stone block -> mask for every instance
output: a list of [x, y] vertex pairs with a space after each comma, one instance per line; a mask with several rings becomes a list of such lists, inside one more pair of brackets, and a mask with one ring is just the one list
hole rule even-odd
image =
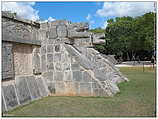
[[64, 73], [62, 72], [55, 72], [54, 77], [55, 82], [56, 81], [60, 81], [63, 80], [64, 77], [63, 76]]
[[67, 30], [65, 25], [59, 25], [57, 28], [57, 33], [59, 38], [63, 38], [67, 37]]
[[17, 93], [19, 98], [20, 104], [24, 103], [30, 100], [31, 100], [31, 95], [28, 87], [27, 84], [26, 79], [27, 81], [26, 77], [22, 76], [17, 76], [19, 77], [15, 77], [15, 84], [17, 89]]
[[50, 62], [48, 63], [53, 62], [53, 54], [47, 54], [47, 62]]
[[82, 77], [82, 72], [80, 71], [73, 71], [73, 79], [76, 81], [82, 81], [83, 80]]
[[33, 73], [36, 74], [40, 74], [41, 72], [41, 67], [40, 54], [36, 52], [34, 52], [33, 55], [33, 61], [32, 59], [33, 65]]
[[79, 89], [77, 83], [73, 81], [64, 81], [64, 88], [65, 86], [64, 91], [64, 95], [69, 96], [73, 96], [78, 94]]
[[51, 94], [55, 94], [56, 92], [55, 85], [56, 84], [52, 82], [47, 84], [48, 85], [48, 89]]
[[80, 95], [83, 95], [88, 96], [92, 95], [91, 91], [92, 93], [91, 83], [80, 83]]
[[11, 43], [3, 42], [2, 43], [2, 78], [3, 80], [8, 78], [12, 78], [14, 74], [13, 67], [13, 54], [12, 51], [13, 53], [12, 48], [13, 47]]
[[57, 38], [57, 31], [56, 26], [51, 26], [49, 34], [49, 39], [52, 39]]
[[54, 63], [55, 65], [55, 70], [58, 71], [62, 71], [62, 63], [58, 62]]
[[87, 60], [89, 59], [84, 56], [85, 55], [80, 54], [78, 50], [74, 47], [70, 45], [65, 44], [64, 46], [68, 52], [69, 52], [72, 57], [75, 57], [75, 60], [82, 66], [86, 69], [93, 69], [93, 64], [89, 61], [91, 60]]
[[54, 62], [58, 62], [61, 61], [61, 53], [55, 53], [54, 56]]
[[46, 54], [46, 45], [45, 45], [41, 47], [41, 53], [42, 55]]
[[54, 44], [56, 39], [48, 39], [47, 42], [49, 44]]
[[41, 77], [37, 77], [39, 78], [36, 78], [36, 80], [40, 93], [41, 96], [47, 96], [48, 94], [48, 92], [46, 88], [47, 88], [45, 84], [45, 83]]
[[71, 69], [74, 70], [80, 70], [80, 65], [77, 63], [72, 63], [71, 65]]
[[15, 90], [14, 86], [11, 84], [12, 85], [2, 86], [2, 88], [3, 92], [6, 103], [7, 109], [11, 109], [17, 106], [18, 104], [17, 96]]
[[93, 95], [96, 96], [101, 96], [99, 94], [99, 90], [101, 90], [96, 88], [94, 89], [93, 90]]
[[53, 81], [54, 72], [46, 72], [42, 74], [44, 80], [51, 81]]
[[34, 76], [27, 76], [26, 78], [29, 89], [32, 97], [32, 99], [36, 99], [40, 97], [40, 92], [36, 81]]
[[93, 82], [92, 85], [93, 90], [94, 89], [98, 89], [102, 87], [96, 82]]
[[2, 99], [1, 97], [2, 101], [2, 109], [1, 107], [2, 111], [3, 112], [7, 111], [4, 100], [3, 93], [2, 95]]
[[53, 53], [53, 51], [54, 45], [47, 45], [47, 53]]
[[90, 37], [90, 33], [88, 32], [75, 32], [73, 29], [71, 32], [71, 29], [68, 33], [68, 38], [89, 38]]
[[83, 82], [91, 82], [92, 80], [92, 78], [90, 74], [85, 71], [84, 73], [83, 71]]
[[54, 70], [54, 63], [50, 62], [52, 63], [48, 63], [47, 65], [47, 69], [50, 70]]
[[63, 64], [63, 70], [65, 71], [70, 70], [70, 63], [66, 62]]
[[72, 80], [72, 75], [71, 71], [65, 71], [64, 74], [64, 79], [65, 81], [69, 81]]
[[56, 40], [55, 38], [55, 44], [59, 44], [62, 43], [62, 39], [61, 38], [57, 38]]
[[60, 44], [56, 45], [55, 46], [55, 52], [60, 52]]
[[46, 55], [42, 55], [41, 58], [41, 68], [42, 72], [45, 72], [47, 70], [46, 63]]
[[64, 84], [65, 83], [60, 81], [59, 83], [59, 81], [55, 83], [55, 87], [56, 95], [65, 95], [65, 89], [66, 89]]
[[52, 27], [53, 26], [64, 25], [69, 25], [71, 23], [69, 21], [63, 20], [56, 20], [50, 23]]

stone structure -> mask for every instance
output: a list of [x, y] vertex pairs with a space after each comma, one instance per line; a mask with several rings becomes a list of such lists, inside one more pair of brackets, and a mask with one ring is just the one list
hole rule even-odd
[[100, 53], [93, 49], [93, 44], [98, 43], [104, 41], [102, 39], [94, 40], [94, 37], [92, 33], [88, 32], [88, 23], [72, 23], [65, 21], [60, 20], [49, 23], [41, 23], [41, 24], [34, 22], [18, 18], [15, 14], [13, 14], [6, 12], [2, 12], [2, 107], [3, 111], [7, 111], [16, 107], [19, 105], [25, 104], [33, 100], [35, 100], [45, 96], [88, 96], [112, 96], [120, 91], [117, 84], [123, 81], [127, 81], [128, 79], [124, 77], [114, 65], [109, 61], [103, 57]]

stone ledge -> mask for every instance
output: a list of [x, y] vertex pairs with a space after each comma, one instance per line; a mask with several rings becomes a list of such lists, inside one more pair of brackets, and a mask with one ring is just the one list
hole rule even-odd
[[41, 41], [37, 40], [25, 40], [20, 38], [16, 38], [5, 35], [2, 35], [2, 41], [12, 42], [19, 43], [28, 44], [32, 45], [36, 45], [41, 46]]
[[40, 28], [40, 24], [37, 22], [25, 19], [23, 19], [19, 17], [14, 13], [7, 12], [5, 11], [6, 12], [2, 11], [2, 18], [5, 18], [10, 19], [14, 21], [21, 22], [25, 24], [27, 24], [35, 27]]

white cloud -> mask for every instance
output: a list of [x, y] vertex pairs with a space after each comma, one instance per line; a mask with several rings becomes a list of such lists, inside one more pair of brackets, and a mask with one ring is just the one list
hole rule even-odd
[[96, 14], [102, 17], [114, 17], [112, 16], [116, 17], [129, 16], [135, 17], [136, 16], [144, 15], [142, 14], [152, 11], [154, 11], [154, 2], [104, 2], [104, 4], [102, 8], [102, 9], [97, 10]]
[[89, 20], [91, 19], [91, 15], [89, 13], [88, 16], [87, 15], [86, 19]]
[[88, 14], [86, 18], [86, 19], [89, 23], [89, 25], [90, 29], [92, 26], [95, 22], [96, 21], [92, 20], [92, 18], [91, 14]]
[[41, 21], [42, 23], [45, 22], [51, 22], [57, 20], [51, 17], [50, 16], [47, 20]]
[[33, 7], [35, 4], [35, 2], [2, 2], [2, 11], [9, 11], [17, 13], [17, 15], [21, 17], [22, 18], [23, 18], [27, 19], [32, 20], [34, 21], [39, 19], [38, 11], [33, 8]]
[[55, 19], [51, 17], [50, 18], [49, 16], [48, 21], [53, 22], [51, 21], [55, 21]]

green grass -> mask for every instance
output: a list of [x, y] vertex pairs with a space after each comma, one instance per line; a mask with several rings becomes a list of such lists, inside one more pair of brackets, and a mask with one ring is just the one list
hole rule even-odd
[[46, 97], [37, 101], [34, 101], [27, 105], [19, 107], [9, 112], [7, 112], [7, 115], [18, 116], [23, 116], [46, 117], [50, 116], [59, 117], [155, 117], [156, 115], [156, 99], [155, 101], [156, 96], [155, 91], [156, 93], [156, 85], [155, 74], [153, 70], [149, 68], [145, 68], [145, 72], [142, 71], [142, 68], [138, 67], [136, 68], [120, 68], [120, 71], [130, 79], [130, 81], [121, 83], [119, 85], [121, 92], [111, 98], [95, 97]]

